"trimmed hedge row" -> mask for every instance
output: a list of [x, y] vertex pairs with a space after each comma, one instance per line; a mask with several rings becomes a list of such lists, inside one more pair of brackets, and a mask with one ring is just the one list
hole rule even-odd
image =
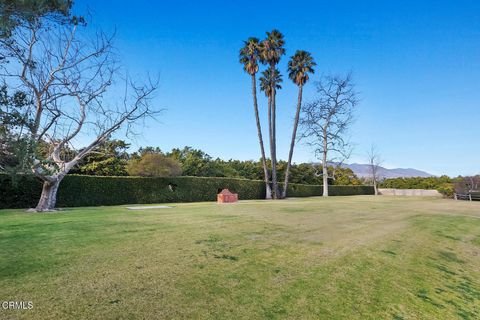
[[[217, 193], [222, 189], [227, 188], [234, 193], [238, 193], [240, 199], [264, 199], [266, 194], [263, 181], [241, 179], [208, 177], [184, 177], [162, 178], [124, 177], [109, 177], [74, 175], [67, 175], [61, 182], [57, 197], [57, 207], [93, 206], [144, 203], [191, 202], [200, 201], [215, 201]], [[31, 177], [19, 177], [12, 181], [10, 176], [0, 175], [0, 209], [7, 208], [25, 208], [35, 206], [41, 192], [41, 182]], [[375, 193], [372, 186], [329, 186], [329, 195], [362, 195]], [[313, 185], [290, 184], [288, 195], [292, 197], [304, 197], [321, 195], [323, 191], [323, 186]]]

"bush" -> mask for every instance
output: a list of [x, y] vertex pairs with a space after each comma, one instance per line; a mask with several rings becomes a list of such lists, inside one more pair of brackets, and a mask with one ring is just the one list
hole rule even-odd
[[453, 197], [455, 191], [454, 186], [452, 183], [445, 183], [437, 187], [437, 191], [441, 193], [444, 197], [450, 198], [454, 198]]
[[126, 169], [129, 175], [133, 176], [154, 177], [169, 177], [180, 176], [182, 172], [181, 165], [178, 161], [172, 158], [166, 156], [162, 154], [150, 153], [146, 153], [138, 159], [133, 159], [129, 160], [127, 164]]
[[[263, 181], [241, 179], [210, 177], [176, 177], [166, 178], [126, 177], [67, 175], [61, 183], [58, 191], [57, 202], [57, 207], [94, 206], [145, 203], [160, 203], [206, 201], [215, 201], [217, 193], [222, 189], [227, 188], [234, 193], [238, 193], [241, 200], [250, 199], [265, 199], [265, 189]], [[20, 177], [13, 182], [10, 176], [0, 175], [0, 209], [7, 208], [23, 208], [35, 206], [41, 193], [41, 181], [30, 177]], [[323, 187], [316, 185], [290, 184], [288, 196], [294, 197], [322, 196]], [[352, 195], [373, 194], [373, 186], [329, 186], [330, 195]]]
[[451, 183], [454, 181], [449, 177], [444, 175], [439, 177], [412, 177], [406, 178], [402, 177], [398, 178], [393, 178], [385, 179], [379, 183], [379, 187], [382, 188], [410, 189], [437, 189], [442, 186], [446, 183]]

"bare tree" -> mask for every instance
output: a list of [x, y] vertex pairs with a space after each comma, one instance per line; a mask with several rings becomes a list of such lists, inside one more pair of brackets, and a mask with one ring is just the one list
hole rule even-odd
[[480, 175], [475, 175], [477, 176], [466, 176], [457, 178], [454, 184], [454, 188], [456, 193], [463, 194], [468, 194], [472, 192], [476, 192], [480, 191]]
[[301, 138], [305, 140], [307, 145], [311, 146], [314, 150], [316, 156], [321, 160], [323, 181], [323, 196], [328, 197], [328, 164], [332, 162], [341, 162], [349, 157], [351, 152], [351, 146], [347, 138], [348, 130], [353, 121], [353, 113], [354, 109], [358, 103], [358, 100], [350, 74], [344, 77], [338, 76], [326, 76], [316, 83], [316, 88], [318, 96], [313, 101], [306, 104], [302, 107], [302, 116], [300, 122], [302, 133]]
[[[337, 157], [336, 159], [341, 161], [339, 162], [328, 162], [326, 173], [323, 169], [323, 164], [317, 165], [313, 165], [314, 172], [313, 173], [315, 177], [322, 177], [324, 185], [327, 185], [327, 189], [328, 187], [328, 179], [335, 181], [337, 177], [337, 171], [341, 172], [343, 165], [343, 161], [349, 158], [349, 154], [346, 156], [341, 157], [343, 158]], [[327, 184], [325, 184], [325, 176], [327, 180]], [[351, 149], [347, 148], [346, 151]], [[328, 189], [327, 191], [327, 197], [328, 195]], [[317, 168], [320, 167], [320, 170]], [[325, 194], [325, 189], [324, 192]]]
[[370, 148], [367, 152], [368, 161], [369, 169], [371, 176], [371, 178], [374, 188], [375, 195], [378, 195], [378, 182], [380, 178], [379, 172], [381, 168], [383, 161], [375, 144], [372, 144]]
[[[115, 132], [123, 127], [127, 134], [132, 133], [133, 124], [157, 113], [151, 107], [151, 100], [158, 85], [158, 81], [150, 81], [145, 85], [138, 84], [127, 77], [121, 80], [123, 89], [110, 93], [108, 89], [113, 88], [119, 70], [112, 45], [113, 38], [99, 32], [93, 37], [83, 33], [84, 26], [78, 23], [58, 23], [43, 17], [39, 19], [32, 19], [15, 28], [10, 38], [0, 39], [0, 54], [9, 62], [0, 65], [0, 73], [6, 80], [9, 87], [24, 91], [31, 98], [32, 107], [27, 110], [32, 120], [31, 125], [18, 131], [18, 135], [28, 136], [30, 141], [28, 145], [28, 167], [31, 172], [43, 181], [43, 190], [35, 211], [47, 211], [55, 208], [57, 191], [60, 183], [65, 176], [82, 158], [94, 151]], [[90, 143], [85, 143], [85, 139], [91, 139]], [[119, 102], [110, 104], [107, 100]], [[113, 98], [121, 96], [120, 100]]]

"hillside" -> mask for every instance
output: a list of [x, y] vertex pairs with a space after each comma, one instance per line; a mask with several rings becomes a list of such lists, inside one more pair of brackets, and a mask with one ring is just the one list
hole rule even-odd
[[[433, 176], [433, 175], [421, 170], [410, 168], [395, 168], [391, 169], [380, 167], [379, 172], [379, 176], [383, 178], [388, 178], [411, 177], [429, 177]], [[359, 177], [367, 177], [371, 176], [369, 164], [360, 164], [354, 163], [352, 164], [342, 164], [343, 167], [349, 168]]]

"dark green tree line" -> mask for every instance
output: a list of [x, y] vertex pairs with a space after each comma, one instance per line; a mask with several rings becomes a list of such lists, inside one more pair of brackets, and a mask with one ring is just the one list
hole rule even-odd
[[[225, 160], [218, 158], [213, 158], [202, 150], [189, 147], [175, 148], [168, 152], [163, 152], [159, 147], [143, 147], [136, 151], [131, 153], [127, 151], [129, 145], [120, 140], [109, 140], [96, 152], [85, 158], [71, 173], [78, 174], [116, 176], [132, 175], [149, 176], [193, 176], [241, 178], [255, 180], [264, 180], [264, 168], [262, 158], [257, 161], [251, 160]], [[322, 184], [322, 177], [318, 175], [319, 165], [303, 163], [290, 165], [290, 182], [304, 184]], [[332, 177], [329, 183], [339, 185], [361, 185], [361, 180], [348, 168], [337, 168], [329, 167]], [[287, 166], [287, 161], [279, 161], [277, 165], [280, 176], [284, 176]], [[266, 159], [266, 165], [271, 166], [271, 159]]]

